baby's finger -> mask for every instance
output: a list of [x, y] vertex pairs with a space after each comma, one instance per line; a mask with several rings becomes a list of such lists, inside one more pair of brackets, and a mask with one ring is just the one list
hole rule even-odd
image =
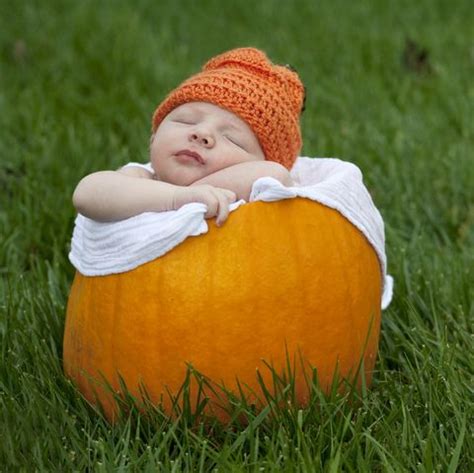
[[224, 193], [218, 192], [216, 192], [219, 204], [218, 212], [217, 216], [216, 223], [219, 226], [223, 224], [227, 219], [229, 214], [229, 202], [228, 200], [229, 196]]
[[236, 193], [228, 189], [222, 188], [215, 188], [215, 189], [224, 194], [229, 203], [235, 202], [237, 200], [237, 196]]
[[206, 199], [205, 203], [207, 207], [207, 211], [205, 215], [205, 218], [211, 218], [216, 216], [218, 212], [219, 208], [219, 201], [214, 193], [211, 193]]

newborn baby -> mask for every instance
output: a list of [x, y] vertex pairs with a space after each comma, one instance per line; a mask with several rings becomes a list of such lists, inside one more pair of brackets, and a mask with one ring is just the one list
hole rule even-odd
[[153, 117], [149, 167], [129, 165], [116, 171], [102, 171], [91, 174], [82, 179], [74, 191], [73, 202], [78, 212], [85, 216], [98, 221], [113, 221], [125, 219], [144, 212], [157, 212], [175, 210], [188, 203], [201, 202], [207, 205], [206, 218], [217, 217], [216, 221], [219, 226], [228, 218], [229, 204], [240, 199], [248, 200], [254, 181], [261, 177], [271, 176], [287, 186], [292, 185], [289, 171], [301, 148], [301, 136], [299, 122], [304, 100], [304, 88], [297, 74], [287, 67], [272, 64], [263, 52], [253, 48], [239, 48], [220, 55], [210, 60], [200, 73], [194, 75], [169, 94], [156, 110]]

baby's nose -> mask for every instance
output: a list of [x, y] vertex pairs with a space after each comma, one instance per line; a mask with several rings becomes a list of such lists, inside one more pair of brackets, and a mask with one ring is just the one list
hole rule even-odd
[[203, 146], [209, 148], [213, 147], [215, 143], [214, 136], [213, 138], [212, 134], [204, 131], [196, 131], [192, 133], [191, 133], [189, 137], [189, 141], [197, 143]]

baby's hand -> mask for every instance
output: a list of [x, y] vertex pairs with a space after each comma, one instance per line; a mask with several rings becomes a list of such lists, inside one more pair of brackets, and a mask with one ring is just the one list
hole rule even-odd
[[219, 226], [226, 220], [229, 214], [229, 204], [236, 201], [236, 195], [233, 191], [209, 185], [196, 185], [198, 186], [182, 187], [177, 187], [174, 196], [174, 208], [177, 209], [188, 203], [197, 202], [204, 203], [207, 207], [205, 218], [217, 217], [216, 224]]

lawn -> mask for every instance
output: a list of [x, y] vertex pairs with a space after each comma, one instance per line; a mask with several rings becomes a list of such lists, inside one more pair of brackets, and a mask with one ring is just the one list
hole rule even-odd
[[[242, 0], [80, 1], [1, 1], [0, 13], [0, 471], [305, 471], [474, 472], [474, 81], [474, 8], [470, 0], [375, 1], [311, 0], [246, 2]], [[389, 270], [396, 280], [393, 302], [383, 314], [379, 354], [372, 386], [356, 403], [336, 395], [324, 397], [315, 392], [312, 408], [279, 410], [276, 416], [254, 416], [247, 426], [193, 426], [186, 416], [175, 423], [159, 416], [144, 418], [135, 413], [112, 427], [85, 402], [62, 373], [62, 342], [67, 298], [74, 271], [67, 258], [75, 214], [71, 201], [72, 190], [83, 175], [101, 169], [114, 169], [129, 161], [146, 162], [152, 111], [168, 91], [216, 53], [245, 44], [263, 48], [275, 62], [292, 64], [299, 72], [309, 92], [302, 122], [304, 140], [303, 155], [339, 157], [359, 165], [375, 202], [384, 217]]]

